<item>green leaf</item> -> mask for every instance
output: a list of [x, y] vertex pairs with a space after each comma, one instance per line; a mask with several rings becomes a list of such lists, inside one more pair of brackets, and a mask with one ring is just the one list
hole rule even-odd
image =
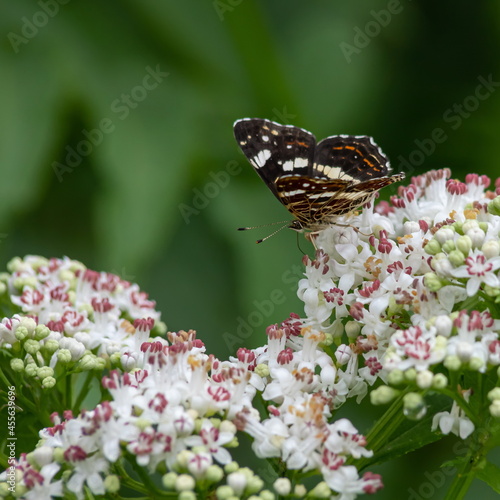
[[486, 462], [479, 472], [478, 471], [477, 477], [490, 486], [496, 493], [500, 493], [500, 467], [495, 465], [490, 462]]
[[431, 422], [432, 418], [429, 417], [413, 425], [406, 431], [401, 433], [394, 439], [390, 441], [387, 445], [383, 447], [374, 455], [373, 460], [369, 465], [377, 463], [382, 463], [387, 461], [414, 451], [434, 442], [441, 440], [443, 436], [435, 432], [431, 432]]

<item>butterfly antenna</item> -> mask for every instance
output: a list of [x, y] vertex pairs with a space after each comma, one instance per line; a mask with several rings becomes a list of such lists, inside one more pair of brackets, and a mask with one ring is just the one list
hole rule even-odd
[[290, 226], [289, 225], [288, 221], [287, 223], [273, 232], [267, 236], [263, 238], [256, 241], [257, 244], [261, 243], [273, 236], [286, 227]]
[[289, 221], [277, 221], [279, 222], [274, 222], [262, 225], [249, 227], [241, 227], [237, 229], [237, 230], [241, 231], [255, 229], [268, 226], [279, 224], [289, 224]]

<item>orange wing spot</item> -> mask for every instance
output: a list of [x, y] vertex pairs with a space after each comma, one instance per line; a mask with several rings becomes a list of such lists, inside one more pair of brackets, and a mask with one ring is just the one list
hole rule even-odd
[[293, 141], [291, 142], [286, 142], [287, 145], [297, 145], [308, 148], [309, 146], [310, 145], [304, 142], [298, 141]]

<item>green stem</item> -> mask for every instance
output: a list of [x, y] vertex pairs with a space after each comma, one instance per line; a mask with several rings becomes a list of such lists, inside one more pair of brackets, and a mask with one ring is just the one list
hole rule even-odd
[[[74, 404], [72, 408], [75, 415], [80, 413], [81, 406], [84, 400], [88, 393], [90, 385], [92, 381], [93, 377], [93, 372], [89, 371], [81, 388]], [[72, 379], [69, 376], [68, 379]], [[70, 405], [67, 406], [70, 407]]]
[[474, 456], [474, 447], [472, 447], [462, 463], [462, 467], [458, 471], [446, 495], [444, 500], [459, 500], [463, 498], [468, 491], [472, 482], [475, 478], [477, 471], [476, 466], [478, 462], [478, 455]]
[[[402, 409], [403, 407], [403, 398], [407, 391], [404, 391], [391, 405], [387, 411], [382, 416], [366, 436], [368, 448], [374, 451], [374, 455], [384, 446], [386, 445], [392, 435], [405, 419]], [[368, 465], [373, 459], [364, 457], [355, 461], [359, 471]], [[348, 464], [351, 460], [347, 460]]]

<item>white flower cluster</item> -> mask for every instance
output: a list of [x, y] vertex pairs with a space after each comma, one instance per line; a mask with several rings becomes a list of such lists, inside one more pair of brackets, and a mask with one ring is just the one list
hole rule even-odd
[[[373, 455], [366, 448], [366, 440], [347, 419], [332, 421], [332, 411], [344, 401], [348, 390], [346, 383], [337, 377], [333, 361], [318, 345], [326, 340], [323, 332], [305, 326], [293, 315], [279, 326], [274, 324], [267, 329], [270, 344], [255, 350], [239, 349], [236, 357], [223, 362], [205, 353], [205, 348], [193, 331], [168, 334], [168, 339], [146, 339], [139, 332], [143, 323], [151, 330], [152, 319], [135, 320], [136, 328], [125, 328], [104, 318], [99, 322], [96, 316], [110, 312], [96, 304], [91, 315], [82, 314], [80, 328], [71, 335], [98, 352], [107, 352], [110, 344], [115, 346], [117, 332], [121, 340], [120, 359], [134, 358], [133, 370], [127, 373], [113, 372], [101, 382], [111, 399], [74, 418], [70, 412], [64, 413], [65, 421], [53, 414], [54, 426], [41, 431], [37, 450], [22, 456], [16, 465], [16, 492], [27, 499], [60, 497], [69, 491], [79, 497], [87, 487], [95, 496], [118, 490], [121, 461], [130, 459], [145, 470], [145, 476], [161, 471], [165, 490], [185, 495], [212, 486], [219, 498], [246, 498], [258, 494], [263, 500], [274, 497], [260, 477], [234, 463], [228, 449], [237, 445], [236, 429], [253, 437], [253, 448], [258, 458], [281, 458], [289, 469], [319, 472], [320, 482], [308, 493], [314, 498], [344, 492], [354, 499], [357, 494], [376, 492], [382, 485], [380, 476], [367, 472], [360, 478], [356, 466], [345, 462]], [[17, 262], [9, 283], [34, 277], [12, 301], [33, 304], [34, 290], [39, 290], [38, 327], [34, 318], [19, 317], [6, 321], [3, 348], [11, 348], [18, 342], [14, 326], [33, 322], [27, 333], [34, 338], [41, 327], [50, 334], [37, 341], [42, 344], [50, 337], [60, 343], [66, 330], [65, 310], [93, 302], [96, 293], [110, 294], [99, 298], [99, 304], [111, 304], [114, 298], [131, 315], [130, 305], [123, 296], [131, 286], [106, 286], [108, 275], [91, 274], [73, 261], [55, 259], [50, 262], [30, 258]], [[304, 496], [307, 492], [299, 483], [293, 489], [286, 481], [277, 481], [276, 493]], [[254, 405], [257, 393], [268, 403], [268, 418], [262, 418]], [[129, 330], [135, 330], [142, 343], [131, 343], [125, 348]], [[146, 485], [153, 492], [159, 487], [151, 481]], [[7, 493], [5, 481], [0, 487], [0, 494]], [[56, 287], [64, 292], [49, 294]], [[24, 312], [33, 313], [31, 304]]]
[[[449, 179], [451, 171], [444, 169], [413, 178], [409, 186], [399, 188], [399, 196], [373, 207], [366, 208], [360, 216], [345, 220], [345, 226], [334, 226], [320, 233], [314, 241], [318, 250], [314, 260], [305, 257], [306, 277], [299, 284], [299, 297], [304, 301], [306, 316], [301, 322], [319, 331], [331, 333], [339, 345], [336, 352], [338, 376], [346, 382], [350, 395], [362, 397], [377, 378], [395, 387], [414, 389], [418, 394], [428, 390], [452, 389], [456, 397], [451, 413], [441, 413], [435, 417], [434, 428], [443, 418], [442, 432], [454, 432], [464, 438], [474, 430], [474, 423], [468, 419], [473, 416], [463, 391], [449, 383], [446, 373], [468, 370], [483, 373], [493, 370], [498, 379], [497, 368], [500, 364], [500, 307], [500, 190], [487, 191], [490, 181], [487, 177], [469, 173], [465, 183]], [[405, 413], [419, 419], [426, 413], [426, 406], [422, 397], [406, 397]], [[372, 402], [379, 404], [393, 399], [400, 393], [385, 386], [371, 393]], [[491, 416], [500, 416], [498, 399], [491, 396]], [[458, 431], [459, 419], [465, 419], [468, 423]], [[448, 420], [454, 414], [453, 424]]]
[[64, 367], [68, 370], [85, 371], [104, 368], [109, 357], [117, 364], [131, 370], [136, 365], [141, 345], [147, 339], [154, 324], [161, 330], [160, 313], [155, 310], [155, 304], [136, 284], [132, 284], [111, 273], [93, 271], [85, 268], [81, 263], [67, 258], [50, 260], [37, 256], [29, 256], [24, 259], [15, 258], [8, 265], [10, 274], [5, 273], [1, 276], [0, 289], [11, 303], [11, 308], [20, 312], [4, 319], [0, 322], [0, 347], [14, 354], [9, 364], [15, 372], [27, 372], [45, 388], [54, 387], [57, 367]]
[[[43, 430], [37, 449], [30, 456], [23, 455], [16, 466], [17, 480], [16, 490], [29, 499], [58, 497], [69, 491], [80, 496], [86, 487], [97, 496], [117, 487], [118, 479], [112, 472], [113, 467], [126, 457], [131, 457], [150, 474], [156, 471], [171, 471], [163, 475], [163, 485], [168, 490], [180, 491], [219, 483], [226, 472], [226, 485], [220, 485], [217, 490], [222, 496], [226, 488], [239, 499], [260, 493], [265, 497], [262, 479], [234, 463], [226, 446], [237, 446], [236, 433], [237, 428], [254, 437], [253, 449], [258, 457], [282, 457], [290, 469], [320, 469], [326, 482], [317, 486], [323, 491], [349, 491], [353, 498], [356, 493], [373, 492], [381, 487], [380, 477], [367, 472], [361, 479], [354, 465], [345, 465], [346, 459], [372, 455], [365, 448], [365, 440], [347, 419], [328, 424], [333, 404], [327, 388], [332, 386], [332, 365], [316, 347], [321, 337], [307, 335], [302, 350], [282, 349], [286, 339], [285, 329], [294, 329], [292, 317], [281, 329], [271, 327], [269, 348], [257, 353], [241, 348], [235, 360], [222, 362], [204, 353], [204, 348], [193, 332], [169, 333], [169, 342], [159, 339], [144, 343], [142, 347], [144, 366], [130, 373], [113, 372], [103, 379], [103, 385], [110, 393], [112, 399], [75, 418], [60, 419], [54, 415], [54, 426]], [[251, 403], [258, 389], [269, 402], [270, 417], [262, 421]], [[315, 367], [324, 363], [321, 376], [315, 375]]]

